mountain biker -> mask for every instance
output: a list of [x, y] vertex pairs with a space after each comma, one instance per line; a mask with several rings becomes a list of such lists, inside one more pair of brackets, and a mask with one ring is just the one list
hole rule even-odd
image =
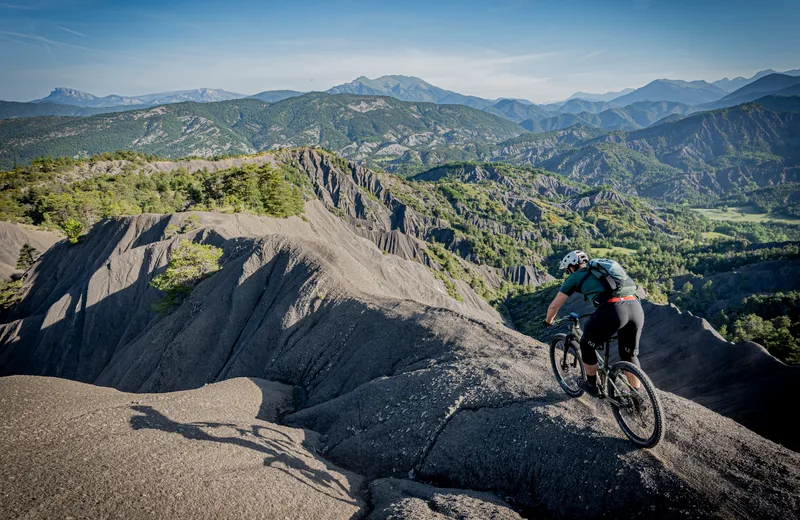
[[[548, 308], [545, 320], [545, 326], [551, 325], [559, 310], [570, 296], [577, 291], [595, 306], [595, 311], [586, 322], [580, 344], [581, 353], [587, 379], [577, 382], [579, 386], [590, 395], [598, 397], [597, 377], [598, 361], [594, 345], [604, 344], [618, 331], [619, 357], [640, 367], [638, 357], [639, 343], [644, 322], [644, 315], [642, 307], [636, 296], [613, 296], [602, 280], [591, 273], [588, 268], [589, 258], [585, 252], [576, 250], [567, 254], [560, 263], [559, 268], [565, 270], [569, 275]], [[627, 373], [632, 388], [639, 389], [642, 383], [632, 374]]]

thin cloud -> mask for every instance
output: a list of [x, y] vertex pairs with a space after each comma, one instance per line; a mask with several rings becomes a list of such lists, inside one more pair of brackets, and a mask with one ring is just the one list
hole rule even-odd
[[0, 30], [0, 34], [8, 35], [40, 42], [47, 45], [51, 45], [61, 47], [87, 51], [124, 58], [138, 59], [136, 57], [99, 49], [76, 45], [54, 40], [34, 34], [13, 32], [13, 31]]
[[39, 46], [35, 44], [25, 40], [15, 39], [5, 35], [0, 35], [0, 39], [1, 38], [14, 43], [19, 44], [25, 45], [33, 47], [39, 48]]
[[54, 62], [53, 54], [51, 48], [45, 41], [41, 41], [41, 45], [44, 47], [47, 52], [51, 62]]
[[68, 33], [81, 37], [86, 37], [86, 35], [77, 31], [61, 26], [57, 26], [57, 28]]
[[505, 56], [487, 60], [498, 65], [505, 64], [512, 64], [546, 59], [558, 56], [560, 53], [552, 52], [545, 53], [539, 53]]
[[603, 50], [598, 50], [590, 52], [581, 58], [582, 60], [586, 60], [594, 58], [599, 56], [605, 53], [605, 51]]
[[20, 10], [37, 10], [37, 8], [32, 6], [23, 5], [15, 4], [0, 2], [0, 8]]

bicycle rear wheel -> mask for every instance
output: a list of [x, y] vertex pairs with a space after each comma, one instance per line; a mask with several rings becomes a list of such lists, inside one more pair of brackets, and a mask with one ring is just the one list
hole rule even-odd
[[557, 381], [564, 391], [571, 397], [580, 397], [584, 392], [577, 384], [580, 379], [585, 377], [584, 369], [579, 352], [575, 345], [571, 342], [567, 342], [566, 338], [563, 334], [559, 334], [552, 339], [550, 345], [550, 358], [553, 371]]
[[[648, 376], [639, 367], [629, 362], [621, 361], [612, 365], [609, 372], [608, 396], [620, 404], [612, 404], [613, 412], [618, 423], [625, 434], [637, 445], [644, 448], [650, 448], [658, 444], [663, 437], [664, 429], [663, 408], [654, 386]], [[631, 378], [639, 379], [640, 385], [638, 389], [633, 387]]]

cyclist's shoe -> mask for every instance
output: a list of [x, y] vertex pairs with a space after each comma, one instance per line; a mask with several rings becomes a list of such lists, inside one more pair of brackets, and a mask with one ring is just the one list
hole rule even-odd
[[598, 398], [603, 397], [599, 390], [597, 386], [594, 384], [589, 383], [586, 379], [580, 378], [577, 383], [577, 386], [581, 389], [586, 393], [593, 397]]

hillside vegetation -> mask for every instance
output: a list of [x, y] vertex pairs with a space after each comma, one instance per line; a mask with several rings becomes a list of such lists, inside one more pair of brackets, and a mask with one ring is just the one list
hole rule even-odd
[[[664, 302], [681, 293], [682, 285], [672, 280], [685, 275], [705, 276], [777, 259], [796, 259], [800, 228], [775, 222], [739, 222], [711, 221], [683, 206], [658, 207], [609, 187], [591, 187], [546, 171], [495, 163], [455, 163], [441, 166], [407, 179], [371, 171], [323, 150], [282, 150], [239, 160], [236, 164], [189, 161], [173, 163], [130, 153], [85, 160], [41, 160], [0, 175], [0, 219], [62, 228], [71, 218], [87, 226], [104, 217], [195, 210], [287, 216], [303, 212], [303, 198], [323, 198], [332, 212], [367, 229], [396, 229], [427, 242], [427, 250], [411, 254], [447, 276], [446, 284], [462, 279], [488, 300], [498, 304], [509, 291], [529, 291], [549, 275], [562, 276], [554, 267], [561, 256], [570, 249], [582, 248], [596, 255], [614, 255], [657, 302]], [[470, 264], [498, 269], [500, 281], [473, 269]], [[458, 298], [458, 290], [451, 284], [450, 295]], [[539, 275], [520, 274], [520, 267]]]
[[[800, 130], [800, 97], [768, 98], [763, 102], [682, 116], [689, 108], [676, 103], [641, 102], [622, 109], [607, 110], [599, 114], [563, 114], [546, 119], [526, 121], [524, 126], [546, 133], [526, 134], [524, 127], [497, 115], [458, 104], [440, 105], [401, 101], [393, 98], [340, 94], [310, 93], [269, 104], [253, 98], [211, 103], [181, 103], [142, 110], [84, 118], [50, 117], [0, 121], [0, 167], [11, 168], [15, 163], [26, 164], [40, 155], [84, 157], [103, 152], [126, 149], [173, 158], [189, 156], [234, 156], [263, 150], [306, 145], [321, 146], [374, 169], [413, 175], [442, 164], [458, 161], [501, 162], [546, 169], [592, 186], [607, 184], [620, 191], [668, 202], [687, 202], [698, 205], [755, 205], [763, 189], [800, 183], [800, 162], [795, 137]], [[539, 109], [509, 100], [498, 103], [505, 117], [519, 118]], [[787, 193], [783, 187], [782, 211], [791, 213], [797, 206], [797, 190]], [[635, 131], [594, 129], [594, 123], [622, 129], [639, 127], [671, 112], [659, 122]]]
[[10, 168], [14, 162], [26, 163], [39, 156], [88, 156], [98, 153], [126, 149], [168, 157], [233, 155], [280, 147], [317, 145], [336, 150], [355, 159], [371, 158], [380, 163], [386, 156], [397, 156], [411, 149], [425, 150], [435, 146], [462, 146], [472, 142], [500, 142], [525, 131], [516, 124], [501, 117], [460, 105], [437, 105], [426, 103], [408, 103], [387, 97], [367, 97], [347, 94], [335, 95], [312, 93], [269, 104], [257, 99], [242, 99], [213, 103], [179, 103], [136, 111], [99, 115], [80, 119], [51, 117], [0, 121], [0, 167]]

